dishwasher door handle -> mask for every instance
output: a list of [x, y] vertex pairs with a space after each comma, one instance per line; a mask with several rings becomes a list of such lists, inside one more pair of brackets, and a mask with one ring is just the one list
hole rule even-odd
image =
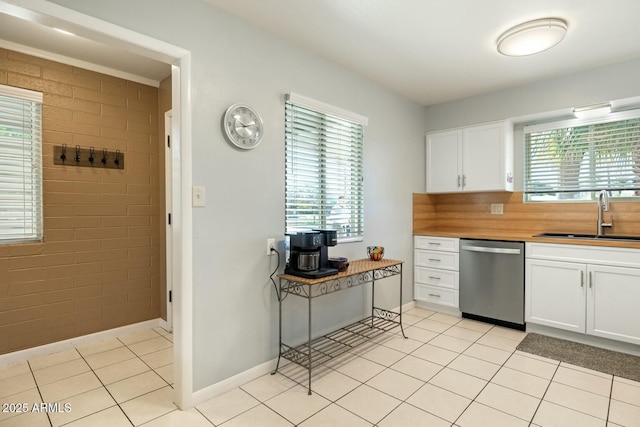
[[487, 247], [477, 246], [462, 246], [462, 249], [465, 250], [475, 252], [491, 253], [498, 254], [502, 254], [517, 255], [521, 254], [520, 249], [502, 248]]

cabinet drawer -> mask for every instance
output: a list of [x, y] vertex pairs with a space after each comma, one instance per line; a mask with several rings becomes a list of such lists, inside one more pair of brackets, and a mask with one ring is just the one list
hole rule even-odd
[[420, 301], [432, 303], [450, 307], [459, 308], [459, 294], [457, 290], [443, 288], [435, 286], [416, 284], [415, 287], [415, 299]]
[[457, 238], [436, 237], [432, 236], [414, 236], [414, 245], [415, 249], [422, 249], [443, 251], [454, 252], [459, 252], [459, 239]]
[[415, 267], [414, 276], [414, 282], [422, 284], [444, 287], [452, 289], [459, 289], [459, 272], [454, 271], [421, 267]]
[[459, 253], [449, 252], [433, 251], [417, 249], [416, 248], [414, 258], [414, 265], [417, 266], [428, 267], [459, 271]]

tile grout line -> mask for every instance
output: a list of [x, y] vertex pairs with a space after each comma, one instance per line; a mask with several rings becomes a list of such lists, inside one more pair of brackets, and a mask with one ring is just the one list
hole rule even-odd
[[[33, 369], [29, 360], [26, 360], [28, 366], [31, 374], [38, 393], [42, 402], [44, 402], [44, 399], [41, 392], [40, 387], [35, 377], [35, 374]], [[50, 426], [53, 427], [53, 424], [48, 412], [46, 412], [46, 415]]]
[[609, 424], [609, 418], [611, 411], [611, 405], [613, 398], [613, 389], [615, 378], [614, 374], [612, 376], [611, 385], [609, 394], [609, 398], [607, 408], [607, 413], [605, 421], [605, 423]]

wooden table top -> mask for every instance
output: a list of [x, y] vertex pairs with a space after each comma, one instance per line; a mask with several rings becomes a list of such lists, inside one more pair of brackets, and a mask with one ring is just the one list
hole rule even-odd
[[374, 261], [367, 258], [351, 261], [349, 261], [349, 266], [347, 270], [337, 274], [316, 279], [310, 279], [298, 276], [287, 274], [282, 274], [278, 275], [279, 279], [287, 280], [310, 285], [315, 284], [322, 283], [330, 280], [334, 280], [378, 269], [405, 263], [401, 260], [385, 259]]

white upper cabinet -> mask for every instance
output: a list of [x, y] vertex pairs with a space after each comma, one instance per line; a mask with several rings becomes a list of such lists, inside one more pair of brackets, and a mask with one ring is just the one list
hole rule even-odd
[[441, 193], [461, 191], [462, 169], [462, 130], [426, 134], [426, 180], [427, 192], [441, 192]]
[[509, 122], [503, 121], [426, 134], [426, 185], [427, 193], [448, 193], [464, 191], [474, 192], [495, 191], [513, 191], [513, 165], [514, 161], [513, 144], [513, 130]]

